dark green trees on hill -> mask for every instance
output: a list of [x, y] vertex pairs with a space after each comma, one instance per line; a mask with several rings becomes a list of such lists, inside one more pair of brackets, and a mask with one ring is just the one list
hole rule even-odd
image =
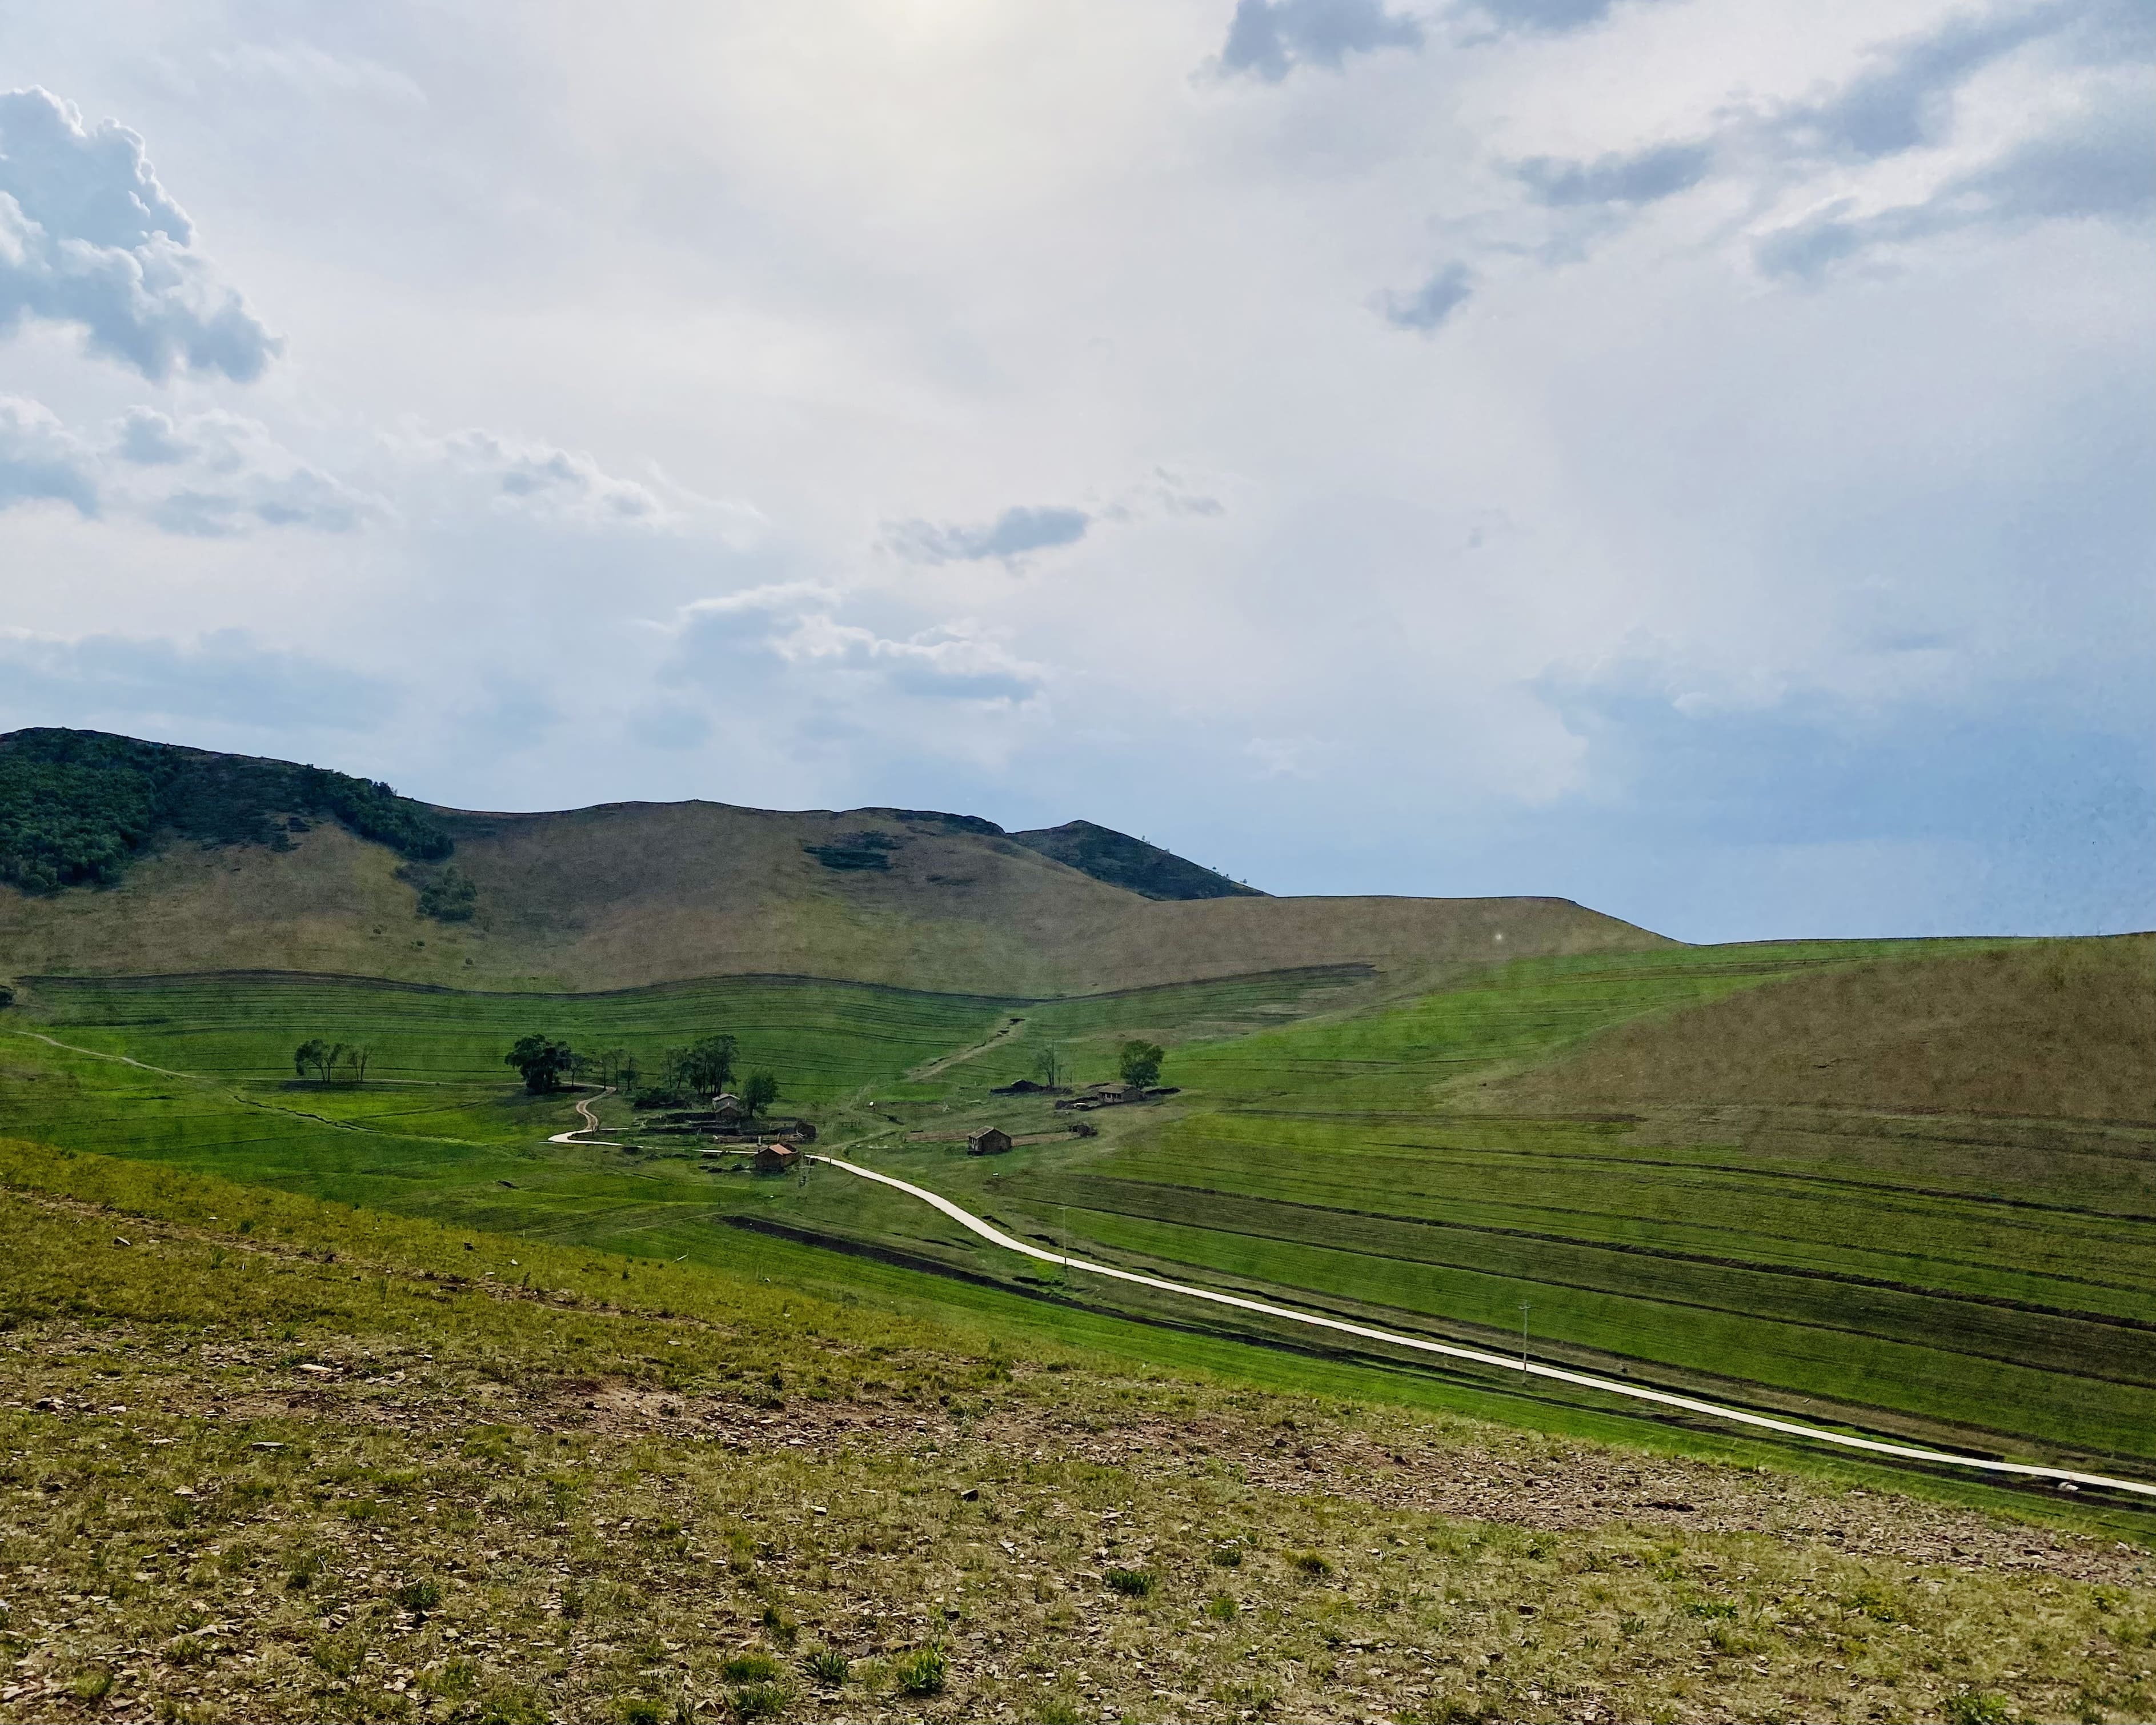
[[1180, 901], [1265, 896], [1257, 891], [1140, 839], [1084, 820], [1075, 820], [1057, 827], [1011, 833], [1010, 840], [1102, 881], [1155, 900]]
[[310, 766], [203, 752], [90, 732], [38, 727], [0, 736], [0, 881], [36, 893], [79, 885], [110, 885], [163, 834], [215, 845], [258, 845], [286, 850], [310, 817], [335, 819], [357, 834], [418, 860], [438, 860], [451, 854], [452, 838], [421, 803], [399, 796], [386, 784]]

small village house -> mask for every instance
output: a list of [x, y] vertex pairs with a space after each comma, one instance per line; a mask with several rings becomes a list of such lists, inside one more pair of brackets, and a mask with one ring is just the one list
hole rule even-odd
[[1000, 1128], [988, 1127], [971, 1135], [968, 1140], [968, 1153], [971, 1155], [999, 1154], [1009, 1152], [1013, 1147], [1014, 1141], [1010, 1134]]
[[784, 1174], [799, 1165], [800, 1153], [793, 1145], [780, 1142], [759, 1145], [754, 1153], [753, 1165], [756, 1173]]

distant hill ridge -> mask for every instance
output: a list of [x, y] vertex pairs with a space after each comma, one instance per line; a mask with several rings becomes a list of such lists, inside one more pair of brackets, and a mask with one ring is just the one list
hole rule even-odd
[[[218, 752], [94, 732], [40, 726], [0, 735], [0, 880], [32, 892], [112, 883], [162, 837], [177, 836], [206, 844], [290, 849], [292, 817], [331, 818], [412, 860], [441, 860], [454, 850], [454, 839], [430, 805], [397, 794], [389, 785], [307, 765]], [[1101, 880], [1158, 901], [1257, 895], [1257, 891], [1148, 843], [1085, 820], [1015, 834], [981, 817], [933, 811], [870, 807], [858, 813], [947, 831], [1004, 837]], [[811, 847], [827, 866], [886, 868], [882, 846], [871, 834], [865, 844]]]
[[711, 803], [621, 803], [532, 814], [453, 810], [401, 796], [386, 784], [323, 768], [80, 731], [43, 727], [0, 736], [0, 974], [146, 974], [269, 969], [371, 976], [460, 988], [583, 991], [721, 975], [792, 974], [1032, 999], [1342, 963], [1401, 972], [1551, 952], [1631, 949], [1667, 943], [1661, 937], [1558, 899], [1272, 898], [1142, 839], [1086, 821], [1013, 834], [978, 816], [894, 808], [780, 812]]

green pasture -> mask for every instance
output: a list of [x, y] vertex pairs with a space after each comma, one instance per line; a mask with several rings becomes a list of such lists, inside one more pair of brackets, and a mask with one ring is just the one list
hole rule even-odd
[[[788, 978], [732, 979], [604, 995], [504, 997], [325, 979], [251, 977], [38, 983], [1, 1024], [201, 1076], [181, 1079], [0, 1036], [0, 1118], [16, 1136], [141, 1159], [473, 1230], [718, 1266], [780, 1249], [729, 1224], [760, 1218], [853, 1246], [890, 1248], [999, 1285], [1000, 1291], [790, 1245], [788, 1271], [928, 1305], [994, 1301], [1074, 1322], [1065, 1289], [906, 1198], [824, 1170], [796, 1181], [710, 1171], [685, 1144], [667, 1155], [544, 1142], [577, 1121], [566, 1100], [523, 1097], [500, 1057], [527, 1029], [644, 1054], [719, 1030], [740, 1039], [744, 1065], [768, 1065], [833, 1146], [945, 1193], [1018, 1231], [1173, 1276], [1488, 1343], [1519, 1336], [1552, 1357], [1801, 1412], [2029, 1453], [2156, 1459], [2156, 1133], [2129, 1126], [1795, 1109], [1704, 1111], [1679, 1132], [1666, 1120], [1511, 1118], [1471, 1112], [1479, 1081], [1548, 1060], [1604, 1027], [1693, 1007], [1828, 966], [1985, 952], [1998, 942], [1803, 942], [1528, 960], [1470, 973], [1414, 1000], [1381, 1001], [1368, 973], [1346, 966], [1051, 1002], [952, 996]], [[1080, 1083], [1111, 1072], [1116, 1042], [1135, 1034], [1167, 1044], [1172, 1101], [1090, 1115], [1101, 1136], [1078, 1141], [1045, 1099], [989, 1097], [1053, 1044]], [[1147, 1358], [1220, 1348], [1250, 1367], [1222, 1317], [1166, 1297], [1086, 1287], [1083, 1305], [1148, 1320]], [[366, 1087], [325, 1091], [290, 1080], [290, 1048], [308, 1034], [370, 1044], [377, 1055]], [[1044, 1137], [998, 1159], [968, 1158], [952, 1140], [986, 1122]], [[1285, 1374], [1388, 1372], [1269, 1353], [1264, 1372]], [[1589, 1417], [1522, 1400], [1533, 1419]], [[629, 1118], [613, 1097], [598, 1105], [611, 1129]]]

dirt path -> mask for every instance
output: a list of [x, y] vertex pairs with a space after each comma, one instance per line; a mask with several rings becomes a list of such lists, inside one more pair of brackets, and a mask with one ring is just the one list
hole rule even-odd
[[[585, 1123], [584, 1127], [549, 1137], [549, 1143], [587, 1145], [597, 1147], [626, 1147], [618, 1144], [588, 1138], [583, 1135], [601, 1130], [599, 1122], [589, 1102], [580, 1097], [572, 1100], [572, 1105]], [[615, 1086], [608, 1086], [603, 1088], [593, 1101], [615, 1092]]]
[[201, 1075], [175, 1070], [151, 1065], [123, 1055], [116, 1055], [69, 1045], [44, 1034], [18, 1029], [13, 1034], [43, 1042], [55, 1048], [93, 1058], [129, 1065], [162, 1076], [171, 1076], [197, 1081], [214, 1082]]
[[906, 1193], [927, 1204], [991, 1244], [1036, 1260], [1137, 1286], [1374, 1342], [1539, 1378], [1788, 1436], [1893, 1458], [2058, 1482], [2075, 1487], [2096, 1486], [2156, 1499], [2156, 1484], [2024, 1463], [1971, 1456], [1844, 1434], [1645, 1387], [1458, 1345], [1387, 1331], [1070, 1257], [1018, 1240], [928, 1189], [826, 1155], [807, 1158]]
[[1022, 1016], [1014, 1018], [980, 1044], [941, 1057], [931, 1062], [907, 1071], [904, 1076], [908, 1081], [917, 1081], [937, 1076], [954, 1065], [973, 1059], [1008, 1040], [1023, 1029], [1026, 1020]]

